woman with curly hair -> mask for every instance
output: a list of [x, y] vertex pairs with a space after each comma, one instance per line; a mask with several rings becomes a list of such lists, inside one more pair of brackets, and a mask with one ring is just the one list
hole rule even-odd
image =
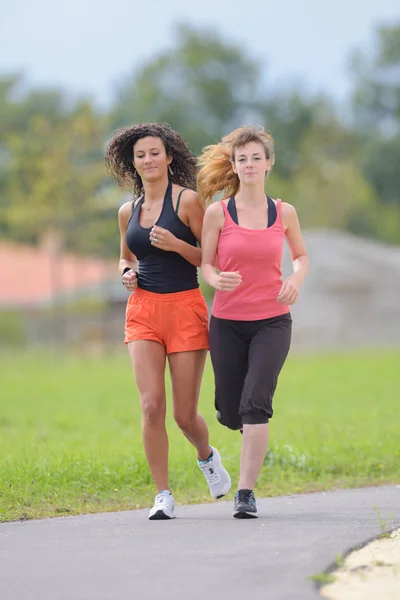
[[[292, 324], [289, 306], [296, 301], [308, 268], [308, 260], [296, 212], [292, 205], [267, 197], [264, 190], [265, 181], [274, 163], [274, 145], [272, 136], [261, 127], [240, 127], [222, 139], [221, 143], [205, 148], [199, 161], [198, 190], [204, 205], [208, 205], [217, 193], [222, 192], [224, 199], [209, 205], [205, 213], [202, 240], [202, 270], [205, 281], [216, 289], [210, 323], [210, 351], [215, 377], [215, 405], [219, 422], [232, 430], [240, 430], [243, 434], [238, 491], [235, 497], [233, 515], [237, 518], [249, 518], [257, 516], [254, 488], [262, 467], [268, 444], [268, 422], [273, 413], [272, 402], [279, 374], [289, 351]], [[281, 262], [285, 237], [290, 248], [293, 264], [293, 274], [282, 283]]]
[[204, 212], [194, 188], [196, 181], [196, 160], [179, 134], [166, 124], [146, 123], [120, 129], [114, 133], [107, 147], [105, 160], [107, 168], [119, 185], [133, 193], [133, 200], [126, 203], [119, 209], [120, 247], [119, 265], [123, 285], [131, 294], [127, 302], [125, 336], [141, 401], [143, 442], [148, 463], [156, 486], [157, 494], [148, 518], [154, 520], [175, 518], [174, 501], [168, 481], [168, 440], [165, 423], [166, 411], [165, 369], [168, 360], [172, 386], [174, 419], [186, 437], [196, 447], [199, 466], [207, 481], [212, 496], [217, 499], [228, 493], [231, 484], [229, 475], [223, 466], [218, 450], [209, 445], [208, 430], [205, 421], [197, 412], [201, 381], [208, 347], [208, 315], [207, 306], [199, 288], [197, 270], [201, 263], [201, 250], [196, 243], [200, 242]]

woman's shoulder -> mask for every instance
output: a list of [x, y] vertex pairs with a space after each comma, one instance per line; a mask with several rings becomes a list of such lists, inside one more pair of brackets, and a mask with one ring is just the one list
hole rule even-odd
[[276, 202], [280, 202], [281, 205], [282, 215], [288, 217], [292, 216], [296, 214], [296, 210], [294, 206], [291, 204], [278, 199]]
[[188, 208], [201, 204], [200, 201], [199, 196], [197, 192], [190, 188], [186, 188], [180, 185], [174, 184], [172, 191], [173, 200], [174, 204], [179, 200], [181, 206]]
[[268, 197], [276, 206], [280, 205], [282, 212], [282, 213], [289, 214], [295, 212], [295, 209], [293, 205], [284, 201], [280, 198], [273, 198], [269, 196]]
[[194, 190], [190, 188], [186, 188], [182, 186], [178, 185], [174, 185], [173, 188], [173, 195], [177, 197], [180, 196], [180, 201], [183, 202], [183, 201], [188, 202], [199, 201], [199, 197], [198, 193]]
[[130, 200], [132, 201], [128, 201], [121, 205], [121, 206], [118, 211], [118, 214], [119, 218], [124, 220], [130, 218], [132, 211], [133, 203], [134, 201]]
[[223, 226], [225, 219], [224, 208], [223, 210], [222, 201], [214, 201], [206, 207], [205, 216], [205, 224], [215, 227], [221, 230]]
[[226, 207], [229, 200], [229, 198], [225, 199], [219, 200], [214, 201], [207, 206], [206, 212], [210, 214], [217, 215], [223, 215], [224, 213], [223, 206], [223, 203]]
[[283, 224], [286, 230], [291, 226], [298, 221], [297, 213], [295, 208], [292, 204], [278, 200], [281, 204], [281, 216]]

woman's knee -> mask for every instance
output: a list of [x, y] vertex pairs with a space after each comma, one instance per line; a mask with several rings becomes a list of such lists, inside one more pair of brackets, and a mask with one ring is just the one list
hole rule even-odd
[[143, 421], [148, 425], [156, 425], [165, 422], [165, 397], [161, 394], [151, 393], [141, 394], [141, 401]]
[[179, 428], [183, 431], [191, 431], [196, 424], [197, 414], [196, 412], [174, 412], [174, 417], [175, 421]]

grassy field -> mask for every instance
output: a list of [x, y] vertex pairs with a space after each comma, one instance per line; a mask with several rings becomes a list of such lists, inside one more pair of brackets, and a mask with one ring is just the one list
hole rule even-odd
[[[138, 399], [127, 354], [113, 355], [103, 358], [33, 354], [2, 356], [0, 362], [0, 521], [48, 516], [149, 507], [155, 494], [141, 444], [141, 419]], [[400, 384], [400, 350], [394, 350], [311, 357], [291, 356], [284, 368], [275, 398], [275, 413], [270, 430], [270, 447], [256, 493], [260, 497], [333, 488], [400, 482], [400, 413], [398, 403]], [[171, 483], [177, 503], [211, 501], [205, 482], [196, 465], [195, 452], [172, 421], [169, 410], [170, 456]], [[213, 407], [212, 372], [208, 364], [202, 387], [201, 411], [210, 426], [211, 442], [220, 449], [234, 482], [229, 498], [233, 498], [237, 481], [241, 436], [217, 424]]]

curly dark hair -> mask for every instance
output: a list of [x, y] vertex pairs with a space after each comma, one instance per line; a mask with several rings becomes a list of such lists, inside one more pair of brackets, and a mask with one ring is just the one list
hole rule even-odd
[[133, 147], [139, 139], [150, 136], [160, 138], [164, 144], [167, 155], [172, 156], [171, 166], [173, 174], [169, 173], [169, 180], [174, 183], [194, 190], [196, 186], [197, 164], [195, 156], [191, 153], [185, 140], [167, 123], [144, 123], [118, 129], [114, 131], [107, 145], [105, 156], [105, 162], [107, 170], [122, 188], [132, 192], [135, 198], [143, 194], [143, 185], [142, 180], [133, 165]]

